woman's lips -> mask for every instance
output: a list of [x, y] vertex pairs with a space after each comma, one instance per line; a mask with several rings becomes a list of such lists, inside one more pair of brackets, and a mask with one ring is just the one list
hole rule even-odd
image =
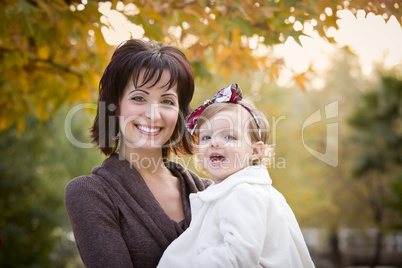
[[153, 136], [159, 134], [162, 128], [160, 127], [153, 127], [142, 125], [136, 125], [136, 126], [141, 133], [147, 135]]

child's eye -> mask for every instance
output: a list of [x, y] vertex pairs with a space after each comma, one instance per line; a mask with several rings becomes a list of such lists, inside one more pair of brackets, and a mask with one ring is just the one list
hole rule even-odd
[[141, 96], [135, 96], [131, 98], [133, 100], [138, 102], [142, 102], [146, 100]]
[[163, 104], [170, 105], [174, 106], [176, 104], [174, 102], [168, 99], [167, 100], [163, 100], [161, 103]]
[[236, 140], [236, 137], [232, 135], [227, 135], [225, 138], [229, 140]]
[[204, 141], [211, 139], [211, 137], [207, 135], [203, 136], [202, 135], [201, 140]]

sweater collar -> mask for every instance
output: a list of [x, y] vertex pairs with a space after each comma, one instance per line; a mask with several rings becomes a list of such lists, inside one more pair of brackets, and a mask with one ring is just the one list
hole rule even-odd
[[255, 166], [250, 166], [243, 169], [231, 175], [224, 180], [218, 184], [213, 184], [205, 190], [196, 194], [202, 201], [209, 202], [218, 199], [224, 195], [236, 186], [242, 183], [254, 184], [265, 185], [271, 185], [272, 181], [267, 170], [266, 166], [262, 165]]
[[[92, 173], [101, 177], [104, 181], [108, 183], [108, 188], [112, 189], [116, 192], [116, 196], [121, 202], [130, 207], [134, 214], [137, 214], [139, 219], [150, 231], [163, 249], [164, 249], [180, 234], [184, 231], [177, 222], [170, 219], [149, 189], [140, 174], [128, 161], [117, 154], [113, 154], [103, 161], [101, 166], [93, 168]], [[170, 162], [167, 165], [172, 174], [180, 179], [181, 187], [182, 203], [185, 216], [185, 228], [187, 228], [191, 220], [191, 213], [189, 203], [182, 199], [187, 199], [189, 193], [194, 193], [199, 190], [203, 190], [204, 186], [195, 174], [186, 169], [178, 163]]]

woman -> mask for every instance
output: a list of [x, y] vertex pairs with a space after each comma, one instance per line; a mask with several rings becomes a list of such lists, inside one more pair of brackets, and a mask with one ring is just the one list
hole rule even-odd
[[191, 66], [184, 54], [177, 48], [153, 41], [129, 40], [117, 48], [100, 81], [100, 91], [97, 114], [91, 131], [93, 140], [107, 157], [101, 166], [93, 168], [92, 175], [75, 178], [65, 188], [65, 203], [82, 260], [87, 267], [155, 267], [167, 246], [188, 227], [191, 219], [189, 200], [189, 194], [204, 190], [212, 181], [199, 179], [195, 174], [176, 163], [170, 162], [167, 158], [171, 152], [178, 154], [192, 154], [189, 138], [184, 125], [184, 118], [190, 111], [190, 103], [194, 90], [194, 81]]

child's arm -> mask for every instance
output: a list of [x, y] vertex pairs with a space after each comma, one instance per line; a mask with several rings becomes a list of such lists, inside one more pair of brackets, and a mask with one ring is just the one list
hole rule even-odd
[[219, 226], [224, 243], [215, 247], [210, 247], [205, 250], [192, 261], [193, 267], [257, 267], [265, 241], [266, 227], [266, 213], [268, 202], [262, 198], [252, 186], [243, 184], [241, 187], [236, 187], [223, 201], [219, 209], [218, 216], [220, 221]]

